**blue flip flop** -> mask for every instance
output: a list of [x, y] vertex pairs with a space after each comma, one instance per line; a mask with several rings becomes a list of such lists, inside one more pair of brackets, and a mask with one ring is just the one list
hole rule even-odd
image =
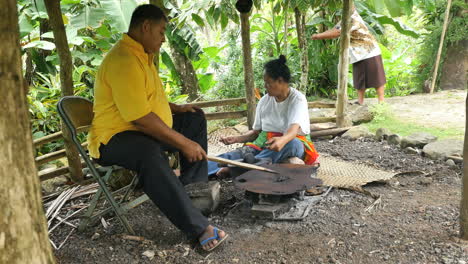
[[214, 227], [213, 232], [214, 232], [214, 236], [206, 239], [200, 242], [200, 245], [203, 246], [207, 243], [213, 240], [218, 240], [218, 243], [213, 247], [205, 251], [211, 251], [217, 247], [227, 238], [228, 238], [228, 234], [225, 234], [225, 235], [221, 240], [218, 234], [218, 228]]

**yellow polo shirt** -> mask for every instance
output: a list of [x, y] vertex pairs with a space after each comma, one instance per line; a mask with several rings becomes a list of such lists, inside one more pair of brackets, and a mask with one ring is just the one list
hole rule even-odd
[[99, 148], [100, 144], [107, 144], [112, 137], [117, 133], [129, 130], [138, 130], [131, 122], [144, 116], [151, 112], [155, 113], [167, 126], [172, 127], [172, 115], [169, 104], [160, 79], [153, 62], [153, 56], [145, 53], [143, 46], [134, 40], [125, 33], [122, 39], [111, 49], [105, 57], [97, 73], [94, 90], [94, 116], [91, 128], [88, 135], [88, 147], [90, 155], [94, 158], [100, 158]]

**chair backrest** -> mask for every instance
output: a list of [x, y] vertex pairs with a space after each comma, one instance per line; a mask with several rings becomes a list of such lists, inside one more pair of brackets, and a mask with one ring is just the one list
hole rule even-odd
[[72, 137], [76, 137], [77, 131], [79, 129], [88, 128], [91, 124], [94, 116], [93, 109], [93, 103], [89, 100], [85, 98], [77, 96], [66, 96], [61, 98], [57, 105], [58, 112], [61, 117], [70, 131], [72, 135]]

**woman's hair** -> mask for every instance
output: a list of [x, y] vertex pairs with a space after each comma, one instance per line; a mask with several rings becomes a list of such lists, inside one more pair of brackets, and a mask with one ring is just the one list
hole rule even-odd
[[268, 76], [274, 80], [276, 80], [281, 77], [286, 83], [290, 83], [291, 75], [290, 70], [286, 64], [286, 58], [284, 55], [280, 55], [278, 59], [275, 59], [268, 62], [264, 65], [265, 72]]

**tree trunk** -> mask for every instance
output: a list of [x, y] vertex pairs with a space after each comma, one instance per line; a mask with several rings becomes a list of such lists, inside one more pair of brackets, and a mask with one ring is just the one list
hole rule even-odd
[[284, 24], [283, 47], [284, 55], [287, 56], [288, 54], [288, 28], [289, 30], [288, 22], [289, 24], [288, 18], [289, 0], [286, 0], [283, 13], [284, 13]]
[[26, 96], [26, 86], [23, 80], [20, 54], [19, 33], [17, 10], [17, 4], [15, 0], [0, 0], [0, 18], [2, 22], [0, 26], [0, 84], [0, 92], [4, 99], [0, 107], [0, 165], [0, 263], [18, 264], [27, 263], [54, 263], [54, 259], [48, 239], [48, 235], [41, 198], [39, 180], [34, 160], [32, 138]]
[[26, 66], [25, 73], [25, 79], [28, 85], [32, 85], [33, 79], [33, 73], [34, 69], [33, 64], [31, 53], [32, 52], [28, 49], [26, 52], [26, 57], [25, 62]]
[[[317, 25], [317, 33], [323, 33], [325, 31], [325, 27], [323, 23], [321, 23]], [[324, 19], [325, 17], [325, 11], [321, 10], [323, 11], [319, 11], [318, 17]]]
[[452, 0], [448, 0], [445, 15], [441, 36], [439, 47], [436, 59], [434, 66], [434, 70], [430, 89], [430, 93], [433, 93], [434, 91], [437, 78], [438, 71], [441, 55], [443, 49], [445, 36], [449, 22], [449, 17], [451, 5]]
[[350, 36], [349, 32], [350, 28], [350, 20], [351, 12], [352, 0], [343, 0], [343, 6], [341, 27], [340, 46], [339, 68], [337, 99], [336, 115], [337, 117], [337, 127], [345, 127], [350, 126], [350, 121], [347, 116], [346, 110], [347, 100], [347, 79], [349, 67], [349, 54], [348, 47], [349, 49]]
[[466, 110], [465, 133], [464, 141], [463, 160], [463, 169], [462, 190], [462, 196], [460, 210], [460, 237], [465, 240], [468, 240], [468, 128], [468, 97], [467, 95], [466, 104]]
[[179, 51], [172, 41], [168, 41], [171, 49], [172, 56], [174, 60], [174, 64], [181, 79], [182, 85], [182, 94], [188, 94], [189, 101], [194, 101], [198, 96], [199, 87], [198, 80], [195, 70], [191, 61], [183, 52]]
[[308, 57], [308, 52], [307, 43], [305, 35], [305, 17], [300, 11], [297, 7], [294, 10], [295, 13], [296, 27], [298, 38], [300, 52], [301, 66], [301, 72], [300, 85], [299, 90], [306, 94], [308, 89], [308, 72], [309, 68]]
[[[73, 69], [71, 54], [69, 48], [65, 29], [60, 8], [60, 0], [47, 0], [45, 1], [46, 8], [49, 18], [50, 25], [52, 26], [55, 43], [60, 62], [60, 75], [62, 96], [70, 96], [74, 94], [73, 87], [72, 73]], [[70, 170], [70, 176], [73, 181], [78, 182], [83, 181], [83, 174], [81, 170], [82, 167], [78, 151], [71, 140], [71, 134], [62, 121], [62, 130], [64, 137], [64, 142], [68, 163]]]
[[252, 129], [253, 124], [255, 117], [256, 105], [254, 89], [253, 73], [253, 69], [251, 51], [250, 32], [249, 13], [240, 13], [241, 21], [241, 34], [242, 40], [243, 58], [244, 74], [244, 78], [246, 93], [247, 107], [248, 111], [247, 116], [248, 125], [249, 129]]

